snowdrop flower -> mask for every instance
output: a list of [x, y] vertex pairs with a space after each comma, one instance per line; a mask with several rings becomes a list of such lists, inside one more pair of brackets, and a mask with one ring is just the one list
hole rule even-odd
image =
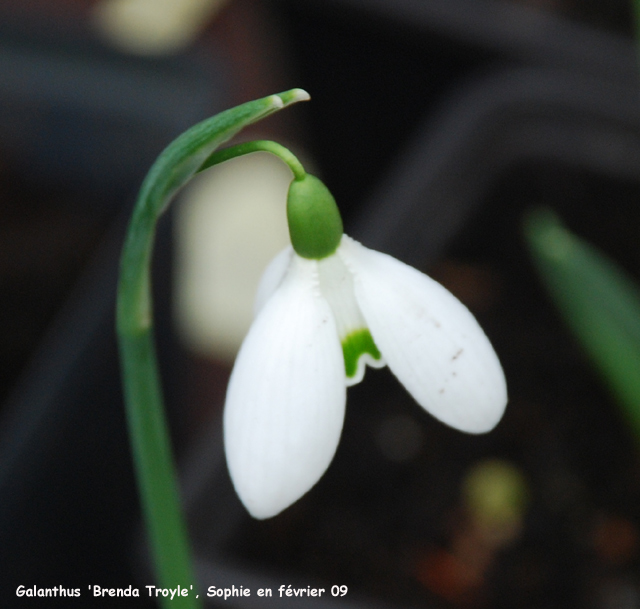
[[233, 484], [242, 502], [254, 517], [262, 519], [276, 515], [304, 495], [323, 476], [335, 453], [343, 426], [347, 387], [362, 381], [366, 365], [389, 368], [420, 406], [444, 423], [467, 433], [481, 433], [491, 430], [501, 418], [507, 401], [505, 378], [494, 349], [471, 313], [446, 289], [422, 273], [385, 254], [370, 250], [343, 234], [342, 221], [334, 199], [320, 180], [308, 174], [293, 181], [288, 193], [287, 212], [292, 246], [279, 254], [266, 269], [258, 289], [255, 320], [239, 351], [228, 387], [224, 416], [225, 451]]

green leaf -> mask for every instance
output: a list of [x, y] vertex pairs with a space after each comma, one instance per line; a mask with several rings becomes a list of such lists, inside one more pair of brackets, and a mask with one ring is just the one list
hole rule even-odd
[[147, 199], [146, 205], [155, 210], [163, 211], [171, 198], [199, 169], [212, 152], [235, 135], [245, 127], [296, 102], [308, 99], [308, 94], [299, 88], [284, 93], [273, 95], [232, 108], [193, 126], [170, 144], [161, 154], [150, 170], [141, 188], [140, 198]]
[[612, 261], [592, 246], [564, 228], [554, 213], [548, 210], [538, 210], [528, 217], [525, 224], [525, 234], [536, 266], [549, 292], [571, 328], [610, 387], [624, 411], [639, 440], [640, 438], [640, 289], [629, 276]]
[[196, 599], [195, 582], [185, 524], [181, 513], [177, 481], [164, 409], [154, 343], [150, 272], [154, 238], [157, 221], [175, 195], [201, 167], [217, 148], [245, 127], [295, 102], [309, 99], [308, 94], [299, 88], [250, 102], [221, 113], [196, 125], [177, 138], [162, 152], [144, 180], [132, 216], [122, 254], [117, 303], [117, 325], [126, 410], [130, 440], [145, 523], [151, 547], [157, 581], [160, 588], [174, 589], [179, 586], [190, 591], [187, 597], [159, 598], [163, 607], [177, 609], [193, 609], [202, 606], [202, 599]]
[[301, 89], [293, 89], [286, 92], [249, 102], [220, 113], [195, 125], [174, 140], [159, 156], [149, 171], [142, 185], [133, 213], [121, 261], [120, 294], [125, 289], [127, 294], [133, 294], [134, 285], [143, 291], [143, 295], [134, 299], [122, 298], [118, 299], [118, 327], [124, 332], [130, 332], [151, 323], [151, 307], [148, 298], [148, 277], [146, 271], [149, 265], [156, 223], [175, 195], [201, 167], [214, 151], [244, 128], [294, 103], [310, 99], [308, 93]]

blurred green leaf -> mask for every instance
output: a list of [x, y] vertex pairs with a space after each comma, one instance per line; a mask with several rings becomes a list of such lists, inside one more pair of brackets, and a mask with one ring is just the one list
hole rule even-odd
[[601, 252], [566, 229], [552, 211], [542, 208], [531, 213], [525, 221], [525, 235], [536, 266], [548, 290], [564, 317], [621, 404], [639, 440], [640, 438], [640, 289], [628, 275]]

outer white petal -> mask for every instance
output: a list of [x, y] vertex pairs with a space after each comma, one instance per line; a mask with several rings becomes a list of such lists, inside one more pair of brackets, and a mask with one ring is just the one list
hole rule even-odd
[[264, 306], [251, 328], [240, 350], [229, 383], [224, 414], [225, 447], [230, 474], [237, 493], [251, 514], [260, 519], [274, 516], [297, 500], [317, 482], [330, 464], [338, 444], [343, 424], [346, 398], [343, 357], [330, 307], [318, 291], [317, 262], [293, 256], [290, 268], [277, 290]]
[[254, 303], [254, 316], [256, 316], [281, 283], [291, 263], [293, 252], [293, 248], [288, 246], [277, 254], [270, 262], [263, 273], [260, 279], [257, 290]]
[[500, 363], [488, 339], [471, 313], [444, 287], [415, 269], [387, 255], [366, 248], [345, 236], [339, 251], [354, 276], [356, 298], [375, 342], [391, 370], [419, 404], [444, 423], [466, 432], [479, 433], [491, 430], [501, 418], [507, 402], [506, 383]]

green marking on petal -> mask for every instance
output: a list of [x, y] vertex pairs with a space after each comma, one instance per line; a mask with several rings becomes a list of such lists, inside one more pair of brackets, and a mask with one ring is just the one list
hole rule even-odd
[[377, 360], [381, 360], [381, 355], [368, 329], [362, 329], [349, 333], [342, 341], [342, 347], [344, 356], [346, 377], [354, 378], [358, 368], [358, 362], [361, 356], [367, 353]]

